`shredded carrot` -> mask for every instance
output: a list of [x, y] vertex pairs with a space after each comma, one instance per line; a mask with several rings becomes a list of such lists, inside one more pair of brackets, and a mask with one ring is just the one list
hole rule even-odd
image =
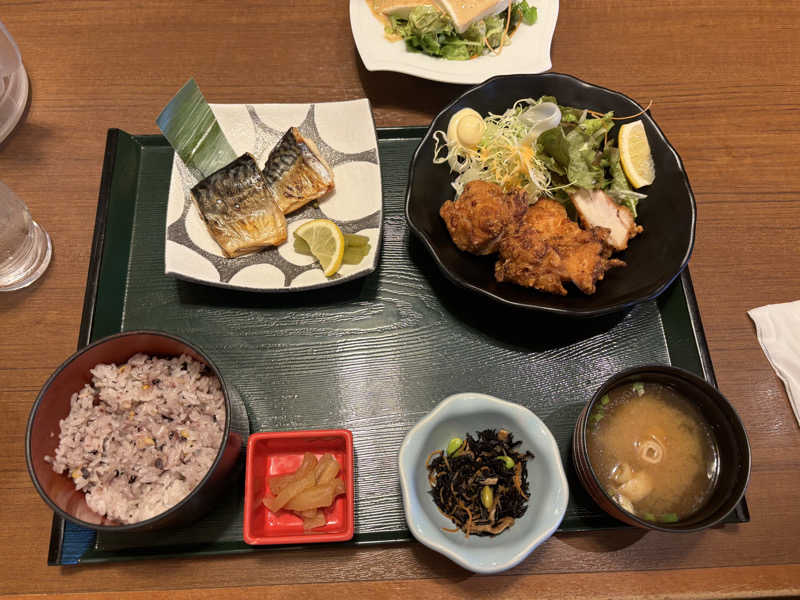
[[432, 452], [431, 452], [426, 460], [426, 468], [429, 468], [430, 462], [434, 456], [435, 455], [440, 455], [442, 454], [442, 450], [437, 450]]
[[[639, 116], [643, 114], [649, 110], [654, 102], [651, 99], [647, 106], [637, 113], [632, 115], [619, 117], [612, 117], [612, 120], [622, 120], [631, 119]], [[602, 118], [604, 114], [597, 111], [589, 110], [587, 108], [587, 113], [595, 117]]]
[[442, 527], [441, 529], [446, 532], [453, 533], [455, 533], [459, 531], [459, 529], [457, 528], [448, 528]]
[[511, 13], [512, 7], [512, 0], [509, 0], [508, 6], [506, 23], [504, 32], [499, 46], [496, 55], [500, 54], [504, 45], [504, 43], [507, 37], [510, 24]]
[[470, 531], [472, 524], [473, 518], [470, 509], [460, 501], [459, 501], [457, 506], [463, 509], [467, 513], [468, 519], [466, 523], [464, 528], [465, 534], [468, 539]]
[[515, 487], [522, 497], [526, 500], [528, 500], [528, 496], [523, 492], [521, 484], [521, 468], [522, 466], [519, 462], [515, 467], [515, 472], [513, 480]]
[[508, 32], [510, 25], [511, 12], [512, 8], [512, 4], [513, 0], [509, 0], [506, 23], [503, 35], [501, 36], [501, 40], [497, 50], [491, 47], [487, 36], [483, 37], [484, 44], [487, 46], [494, 56], [498, 56], [501, 52], [505, 42], [508, 36]]

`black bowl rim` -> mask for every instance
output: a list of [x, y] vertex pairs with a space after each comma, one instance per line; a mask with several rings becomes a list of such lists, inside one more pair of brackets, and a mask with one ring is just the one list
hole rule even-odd
[[[717, 388], [690, 371], [669, 365], [645, 365], [626, 369], [608, 378], [597, 390], [586, 404], [576, 425], [581, 424], [580, 431], [576, 432], [580, 437], [581, 453], [586, 455], [586, 464], [593, 480], [601, 492], [615, 508], [619, 509], [627, 518], [636, 522], [642, 528], [672, 533], [691, 533], [712, 527], [724, 520], [742, 499], [749, 484], [752, 459], [749, 438], [740, 416], [735, 408]], [[600, 482], [588, 457], [586, 434], [589, 413], [592, 407], [602, 395], [601, 391], [632, 375], [648, 373], [659, 373], [683, 379], [721, 400], [731, 411], [735, 418], [729, 423], [733, 428], [741, 431], [745, 443], [743, 449], [746, 461], [746, 475], [737, 481], [737, 486], [742, 488], [735, 493], [735, 501], [731, 501], [731, 510], [706, 523], [689, 527], [681, 527], [679, 522], [674, 526], [665, 526], [641, 519], [637, 516], [622, 509], [607, 493]], [[579, 450], [573, 446], [574, 451]]]
[[[34, 486], [41, 497], [56, 514], [76, 524], [96, 531], [117, 533], [138, 531], [146, 529], [183, 508], [207, 482], [221, 461], [229, 438], [232, 412], [231, 402], [228, 388], [219, 369], [205, 352], [184, 338], [164, 331], [146, 329], [148, 330], [133, 330], [121, 332], [104, 337], [78, 350], [65, 360], [50, 376], [40, 390], [30, 412], [26, 430], [25, 444], [27, 469]], [[32, 465], [31, 444], [32, 427], [39, 407], [47, 389], [66, 367], [84, 353], [113, 339], [144, 334], [165, 337], [183, 344], [197, 352], [219, 379], [225, 400], [226, 414], [226, 423], [219, 451], [214, 461], [203, 478], [185, 498], [165, 511], [148, 519], [136, 523], [116, 525], [100, 525], [87, 522], [68, 513], [55, 504], [39, 483]]]
[[[423, 243], [444, 275], [452, 282], [474, 292], [482, 294], [508, 306], [572, 317], [593, 317], [617, 312], [639, 303], [655, 299], [667, 289], [686, 267], [692, 254], [695, 241], [697, 213], [696, 201], [681, 157], [648, 111], [637, 102], [623, 93], [598, 85], [590, 83], [571, 75], [556, 72], [537, 74], [497, 75], [469, 89], [455, 98], [434, 117], [416, 149], [410, 164], [405, 206], [405, 216], [410, 228]], [[641, 116], [647, 119], [657, 132], [661, 140], [676, 159], [689, 197], [691, 212], [691, 225], [687, 247], [683, 258], [675, 273], [659, 287], [648, 294], [637, 299], [622, 301], [596, 308], [575, 309], [541, 305], [534, 302], [519, 302], [505, 298], [459, 277], [452, 273], [442, 261], [434, 245], [427, 235], [416, 225], [410, 215], [411, 196], [414, 182], [414, 172], [419, 153], [434, 133], [434, 123], [448, 110], [469, 95], [500, 80], [507, 80], [513, 78], [544, 79], [565, 80], [587, 88], [597, 89], [614, 95], [631, 103], [643, 111]]]

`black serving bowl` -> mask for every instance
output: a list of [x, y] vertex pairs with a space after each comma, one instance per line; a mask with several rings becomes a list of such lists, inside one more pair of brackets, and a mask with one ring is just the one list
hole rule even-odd
[[[656, 365], [633, 368], [614, 375], [600, 387], [582, 411], [575, 426], [572, 444], [572, 450], [575, 467], [582, 484], [600, 507], [612, 516], [626, 523], [640, 528], [670, 532], [691, 532], [701, 530], [720, 523], [737, 505], [743, 497], [749, 481], [751, 462], [749, 441], [741, 420], [735, 410], [727, 400], [715, 387], [691, 373], [674, 367]], [[703, 507], [686, 519], [673, 523], [656, 523], [645, 520], [620, 508], [604, 490], [590, 462], [587, 447], [587, 424], [594, 405], [613, 388], [635, 382], [648, 382], [659, 383], [674, 389], [695, 405], [710, 427], [716, 439], [719, 452], [718, 476], [711, 496]]]
[[[225, 488], [242, 448], [242, 437], [230, 429], [233, 414], [230, 393], [220, 372], [207, 355], [187, 341], [167, 333], [152, 331], [129, 331], [107, 337], [87, 346], [70, 357], [52, 374], [42, 388], [31, 410], [26, 432], [26, 457], [28, 470], [34, 485], [45, 502], [60, 516], [81, 526], [105, 532], [140, 532], [182, 525], [197, 519], [214, 506], [218, 496]], [[59, 441], [60, 421], [69, 414], [71, 396], [91, 381], [90, 369], [101, 363], [123, 363], [138, 352], [165, 357], [186, 354], [206, 364], [220, 382], [225, 398], [226, 420], [220, 449], [208, 472], [198, 485], [180, 502], [162, 513], [144, 521], [131, 524], [120, 524], [94, 512], [86, 503], [84, 492], [76, 490], [70, 477], [55, 472], [44, 457], [54, 455]]]
[[[460, 109], [470, 107], [484, 115], [503, 112], [519, 99], [553, 95], [561, 105], [590, 108], [604, 113], [613, 110], [619, 117], [641, 112], [641, 106], [623, 94], [557, 72], [534, 75], [515, 75], [494, 77], [462, 94], [436, 116], [417, 149], [411, 163], [405, 209], [409, 226], [422, 241], [446, 277], [457, 284], [505, 304], [563, 315], [582, 317], [611, 313], [656, 297], [666, 289], [687, 264], [694, 246], [696, 205], [681, 159], [648, 112], [636, 118], [643, 120], [655, 164], [656, 178], [653, 184], [639, 190], [649, 196], [638, 204], [638, 221], [645, 231], [631, 241], [627, 250], [616, 255], [627, 263], [627, 267], [611, 269], [597, 285], [596, 294], [586, 296], [573, 287], [565, 297], [494, 280], [494, 257], [473, 255], [459, 250], [453, 242], [439, 213], [440, 205], [454, 197], [451, 169], [445, 164], [433, 164], [435, 130], [446, 131], [449, 120]], [[616, 125], [609, 135], [615, 139], [618, 129]]]

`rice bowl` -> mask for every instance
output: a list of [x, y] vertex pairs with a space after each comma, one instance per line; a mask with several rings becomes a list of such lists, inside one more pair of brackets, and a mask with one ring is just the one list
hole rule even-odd
[[70, 413], [60, 423], [59, 443], [54, 457], [44, 456], [57, 473], [66, 473], [73, 479], [76, 489], [85, 492], [87, 505], [97, 513], [113, 520], [128, 524], [139, 522], [160, 514], [187, 496], [207, 473], [220, 447], [226, 415], [223, 396], [219, 381], [204, 364], [185, 355], [173, 358], [160, 358], [138, 353], [122, 365], [100, 364], [91, 369], [93, 381], [72, 395]]
[[[188, 524], [209, 511], [222, 493], [230, 489], [230, 475], [243, 465], [238, 461], [247, 429], [243, 407], [232, 402], [232, 394], [215, 363], [203, 351], [180, 337], [157, 331], [140, 330], [118, 333], [89, 344], [64, 361], [45, 382], [31, 409], [26, 436], [26, 458], [29, 475], [38, 493], [57, 515], [82, 527], [109, 532], [142, 532]], [[124, 433], [113, 406], [118, 403], [119, 413], [130, 398], [124, 391], [126, 383], [136, 398], [125, 416], [140, 420]], [[117, 371], [129, 360], [138, 366], [123, 380], [97, 365], [104, 365]], [[169, 391], [171, 369], [177, 378], [174, 399]], [[215, 415], [220, 433], [210, 438]], [[81, 407], [71, 417], [73, 397]], [[90, 412], [87, 405], [102, 406], [104, 411]], [[109, 464], [115, 457], [122, 461], [122, 466]], [[157, 357], [157, 363], [147, 363], [147, 357]], [[169, 485], [155, 486], [162, 477]], [[214, 407], [201, 411], [200, 403]], [[153, 390], [153, 379], [162, 390]], [[111, 490], [97, 490], [100, 483]], [[125, 496], [125, 502], [117, 504], [118, 497]], [[67, 432], [62, 436], [62, 420]]]

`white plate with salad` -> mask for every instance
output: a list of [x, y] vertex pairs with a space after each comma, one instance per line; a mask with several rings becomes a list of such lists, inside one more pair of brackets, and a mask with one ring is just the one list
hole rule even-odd
[[559, 0], [471, 0], [467, 2], [452, 0], [350, 0], [350, 17], [352, 33], [364, 65], [370, 71], [393, 71], [442, 82], [461, 84], [477, 84], [495, 75], [545, 72], [551, 68], [550, 49], [559, 11]]

